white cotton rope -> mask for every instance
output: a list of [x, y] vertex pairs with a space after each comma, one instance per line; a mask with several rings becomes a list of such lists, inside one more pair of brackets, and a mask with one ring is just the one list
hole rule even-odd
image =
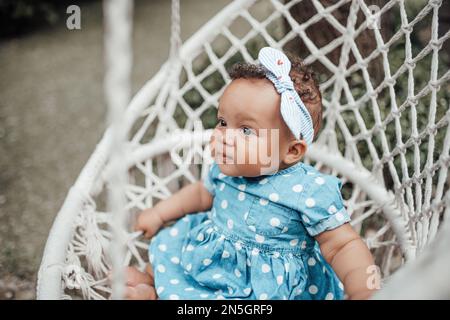
[[108, 195], [108, 208], [113, 215], [112, 226], [112, 239], [110, 249], [110, 254], [112, 265], [112, 299], [122, 299], [124, 295], [124, 260], [126, 253], [126, 235], [125, 188], [127, 180], [127, 171], [125, 155], [125, 146], [127, 139], [127, 134], [124, 124], [125, 109], [130, 100], [130, 76], [132, 64], [132, 23], [133, 1], [129, 0], [104, 0], [104, 16], [105, 36], [104, 40], [106, 68], [104, 83], [105, 96], [108, 109], [108, 122], [111, 129], [112, 141], [110, 153], [110, 160], [113, 168]]

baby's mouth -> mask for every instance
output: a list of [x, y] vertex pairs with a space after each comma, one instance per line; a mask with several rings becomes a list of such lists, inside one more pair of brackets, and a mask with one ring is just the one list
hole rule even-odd
[[233, 158], [228, 156], [224, 153], [218, 153], [218, 158], [222, 160], [223, 162], [232, 163], [233, 163]]

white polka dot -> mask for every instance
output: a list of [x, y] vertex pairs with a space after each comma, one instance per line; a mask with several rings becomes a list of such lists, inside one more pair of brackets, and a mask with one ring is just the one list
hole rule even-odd
[[316, 260], [312, 257], [308, 259], [308, 265], [310, 266], [314, 266], [316, 264]]
[[302, 250], [306, 249], [307, 244], [306, 241], [302, 241], [301, 245], [301, 249], [304, 249]]
[[169, 297], [170, 300], [179, 300], [179, 296], [175, 294], [171, 294]]
[[217, 300], [223, 300], [226, 298], [222, 295], [218, 295], [217, 298]]
[[283, 276], [279, 275], [280, 276], [277, 276], [276, 280], [278, 285], [281, 285], [283, 282]]
[[325, 297], [325, 300], [333, 300], [334, 298], [334, 297], [333, 293], [329, 292]]
[[183, 290], [187, 291], [194, 291], [194, 288], [190, 287], [188, 287]]
[[160, 244], [158, 247], [160, 251], [164, 252], [167, 251], [167, 245], [164, 244]]
[[175, 285], [178, 284], [179, 284], [179, 280], [177, 279], [172, 279], [171, 278], [170, 283]]
[[307, 175], [315, 175], [315, 172], [307, 172]]
[[188, 264], [186, 267], [186, 270], [189, 271], [192, 269], [192, 264]]
[[244, 220], [247, 220], [248, 216], [249, 213], [247, 211], [244, 215]]
[[149, 259], [152, 264], [154, 260], [154, 256], [152, 253], [149, 258]]
[[221, 207], [224, 209], [226, 209], [228, 205], [228, 204], [227, 200], [223, 200], [221, 203]]
[[229, 219], [228, 218], [227, 225], [228, 229], [232, 229], [233, 228], [234, 224], [233, 220]]
[[244, 191], [245, 191], [246, 187], [246, 185], [244, 184], [240, 184], [238, 187], [239, 190]]
[[328, 213], [333, 214], [337, 212], [337, 208], [333, 205], [331, 205], [328, 209]]
[[344, 286], [342, 282], [339, 282], [338, 285], [341, 290], [344, 290]]
[[251, 253], [253, 256], [257, 256], [259, 253], [259, 249], [257, 248], [253, 248]]
[[225, 236], [223, 235], [221, 235], [218, 240], [220, 242], [224, 241], [225, 240]]
[[239, 192], [238, 196], [238, 200], [240, 201], [244, 201], [245, 199], [245, 193], [243, 192]]
[[248, 227], [252, 232], [256, 232], [256, 230], [255, 226], [250, 226]]
[[202, 241], [204, 240], [204, 236], [203, 233], [199, 233], [197, 236], [197, 240], [201, 242]]
[[282, 233], [286, 233], [288, 231], [288, 227], [285, 226], [282, 230]]
[[296, 246], [298, 244], [299, 240], [298, 239], [294, 239], [289, 242], [291, 246]]
[[325, 182], [324, 178], [320, 177], [316, 177], [318, 178], [315, 178], [315, 183], [321, 185], [325, 183]]
[[305, 203], [307, 207], [313, 207], [315, 204], [315, 200], [313, 198], [310, 198], [306, 199]]
[[222, 182], [219, 187], [219, 190], [222, 191], [224, 190], [225, 186], [224, 182], [223, 184]]
[[235, 268], [234, 273], [236, 276], [236, 277], [240, 278], [238, 277], [241, 277], [242, 274], [241, 273], [237, 268], [236, 270]]
[[209, 228], [206, 230], [206, 234], [207, 233], [209, 234], [213, 232], [213, 228]]
[[158, 287], [156, 291], [157, 291], [157, 294], [161, 294], [164, 290], [165, 288], [163, 286], [159, 286], [161, 287]]
[[235, 244], [236, 251], [237, 249], [238, 251], [242, 249], [242, 243], [239, 241], [238, 240]]
[[279, 258], [280, 257], [280, 253], [278, 252], [274, 252], [273, 254], [275, 258]]
[[194, 250], [194, 246], [190, 244], [186, 247], [186, 251], [193, 251]]
[[251, 288], [246, 288], [242, 291], [247, 295], [251, 293]]
[[302, 220], [306, 223], [310, 223], [310, 219], [305, 215], [302, 215]]
[[200, 297], [203, 298], [207, 298], [208, 296], [208, 294], [205, 294], [204, 293], [200, 294]]
[[267, 264], [263, 264], [261, 268], [261, 269], [263, 273], [267, 273], [270, 272], [271, 269], [269, 265]]
[[285, 264], [285, 272], [288, 273], [289, 271], [290, 263], [288, 262], [286, 263]]
[[298, 193], [303, 191], [303, 186], [300, 184], [296, 184], [298, 185], [294, 185], [292, 188], [293, 191]]
[[344, 215], [342, 213], [338, 212], [336, 215], [336, 219], [339, 221], [343, 221], [344, 219]]
[[266, 300], [268, 297], [269, 296], [265, 293], [262, 293], [259, 297], [260, 300]]
[[228, 251], [224, 250], [222, 254], [222, 258], [226, 258], [230, 257], [230, 253]]
[[160, 264], [160, 265], [157, 266], [157, 271], [161, 273], [164, 273], [166, 270], [165, 266]]
[[218, 279], [222, 277], [222, 275], [220, 274], [215, 274], [211, 277], [214, 279]]
[[203, 260], [203, 265], [207, 266], [211, 264], [212, 262], [212, 260], [207, 258]]
[[267, 178], [263, 178], [260, 182], [259, 180], [259, 184], [261, 184], [262, 185], [267, 183], [268, 181], [268, 179]]
[[247, 266], [251, 267], [251, 262], [248, 258], [246, 261]]
[[313, 294], [317, 294], [318, 290], [317, 286], [313, 285], [311, 285], [308, 290], [309, 292], [309, 293]]
[[255, 238], [258, 243], [260, 243], [264, 242], [265, 238], [264, 236], [260, 235], [257, 234], [256, 236], [255, 234]]
[[266, 199], [262, 198], [261, 197], [259, 201], [260, 205], [264, 206], [268, 204], [270, 202]]
[[273, 202], [277, 202], [279, 199], [279, 195], [276, 193], [272, 193], [269, 195], [269, 199]]
[[285, 177], [290, 177], [292, 175], [288, 174], [285, 174], [281, 176]]
[[226, 175], [222, 173], [219, 173], [218, 178], [222, 179], [222, 178], [226, 177]]
[[178, 229], [176, 228], [171, 228], [170, 232], [169, 232], [172, 237], [174, 237], [178, 235]]
[[280, 220], [277, 218], [271, 218], [270, 221], [270, 225], [274, 227], [276, 227], [280, 225]]
[[177, 257], [172, 257], [171, 260], [171, 262], [175, 264], [179, 264], [180, 263], [180, 259]]

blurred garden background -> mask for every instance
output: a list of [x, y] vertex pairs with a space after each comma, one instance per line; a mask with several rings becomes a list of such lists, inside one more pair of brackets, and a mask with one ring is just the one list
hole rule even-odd
[[[103, 33], [101, 1], [31, 0], [0, 0], [0, 244], [0, 299], [34, 299], [34, 283], [47, 236], [53, 220], [61, 206], [67, 193], [104, 132], [106, 108], [103, 95]], [[134, 6], [134, 63], [132, 77], [133, 94], [157, 72], [169, 54], [170, 0], [137, 0]], [[231, 0], [181, 0], [181, 21], [182, 39], [185, 40]], [[413, 56], [417, 55], [431, 39], [431, 14], [415, 28], [411, 36]], [[336, 30], [325, 23], [305, 31], [318, 47], [323, 47], [336, 37]], [[414, 72], [416, 91], [424, 87], [430, 80], [431, 58], [431, 53], [419, 61]], [[392, 10], [382, 17], [381, 26], [383, 38], [388, 40], [402, 24], [394, 6]], [[389, 55], [392, 70], [396, 71], [405, 60], [405, 39], [400, 37], [390, 48]], [[69, 30], [66, 26], [66, 7], [76, 3], [81, 9], [81, 30]], [[294, 7], [291, 13], [298, 22], [303, 22], [316, 13], [309, 0], [304, 0]], [[440, 11], [439, 36], [450, 30], [450, 1], [444, 1]], [[436, 119], [441, 119], [449, 107], [450, 89], [447, 83], [447, 89], [439, 91]], [[429, 95], [420, 99], [417, 106], [419, 129], [428, 123]], [[450, 46], [447, 40], [439, 53], [439, 77], [450, 68]], [[362, 96], [366, 89], [361, 73], [353, 73], [349, 82], [354, 97]], [[375, 42], [372, 34], [365, 32], [357, 42], [364, 56], [372, 52]], [[384, 76], [380, 58], [371, 63], [371, 80], [374, 85], [381, 82]], [[397, 79], [396, 90], [399, 106], [407, 97], [407, 74]], [[378, 98], [383, 119], [389, 114], [391, 99], [387, 90], [381, 92]], [[275, 40], [290, 30], [288, 24], [282, 21], [269, 27], [269, 33]], [[212, 93], [222, 86], [224, 79], [218, 74], [207, 78], [203, 86]], [[262, 37], [255, 37], [245, 45], [255, 59], [260, 48], [267, 45]], [[294, 39], [285, 47], [305, 58], [309, 53], [300, 40]], [[204, 101], [199, 93], [192, 89], [184, 98], [194, 110]], [[415, 17], [427, 1], [421, 0], [407, 0], [408, 13]], [[317, 62], [311, 66], [317, 71], [320, 82], [326, 81], [331, 75], [326, 67]], [[359, 129], [355, 116], [350, 110], [344, 118], [352, 134], [356, 134]], [[349, 6], [344, 6], [332, 14], [345, 26]], [[370, 104], [360, 110], [368, 127], [373, 126]], [[206, 127], [212, 127], [215, 122], [214, 110], [201, 117]], [[411, 134], [408, 115], [400, 119], [405, 127], [402, 133], [406, 140]], [[200, 72], [210, 62], [199, 56], [194, 72]], [[359, 154], [368, 156], [363, 161], [371, 162], [365, 142], [358, 144]], [[181, 108], [176, 115], [177, 124], [183, 128], [186, 117]], [[442, 145], [445, 131], [437, 131], [436, 138], [436, 150]], [[333, 51], [327, 55], [333, 63], [338, 64], [340, 51]], [[250, 26], [239, 23], [233, 31], [246, 33]], [[238, 53], [228, 61], [226, 67], [244, 58]], [[395, 130], [393, 125], [386, 128], [395, 141]], [[331, 0], [321, 0], [325, 7], [336, 2]], [[373, 0], [374, 4], [382, 6], [389, 1]], [[271, 7], [267, 5], [265, 14], [270, 13]], [[354, 63], [354, 57], [349, 57], [350, 63]], [[324, 93], [325, 97], [330, 94], [329, 90]], [[427, 149], [424, 141], [423, 152]]]

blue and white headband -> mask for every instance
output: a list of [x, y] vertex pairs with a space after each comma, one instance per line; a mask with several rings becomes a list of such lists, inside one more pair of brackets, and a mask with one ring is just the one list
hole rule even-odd
[[308, 145], [312, 143], [314, 135], [313, 125], [311, 116], [295, 89], [292, 81], [289, 75], [291, 68], [291, 63], [286, 55], [281, 51], [268, 47], [264, 47], [259, 52], [258, 59], [261, 64], [267, 69], [266, 76], [274, 85], [277, 91], [281, 96], [281, 114], [285, 122], [297, 140], [302, 135]]

